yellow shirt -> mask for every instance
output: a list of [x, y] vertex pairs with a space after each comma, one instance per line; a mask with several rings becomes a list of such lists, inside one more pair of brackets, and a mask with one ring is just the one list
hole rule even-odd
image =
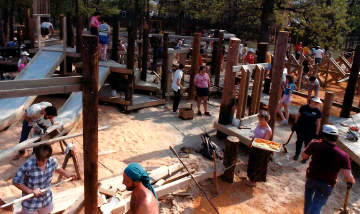
[[307, 47], [304, 47], [303, 49], [303, 53], [305, 56], [309, 55], [310, 51], [311, 50]]
[[267, 52], [266, 55], [265, 63], [271, 63], [272, 59], [271, 61], [271, 56], [270, 52]]

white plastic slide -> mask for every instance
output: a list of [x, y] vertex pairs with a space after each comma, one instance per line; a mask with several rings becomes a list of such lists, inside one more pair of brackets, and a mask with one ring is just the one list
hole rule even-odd
[[[46, 51], [39, 51], [29, 63], [18, 75], [14, 80], [24, 80], [46, 78], [51, 77], [57, 68], [63, 60], [65, 56], [64, 52]], [[27, 97], [5, 98], [0, 100], [0, 131], [18, 121], [22, 116], [24, 112], [24, 109], [31, 105], [37, 96], [25, 96]]]

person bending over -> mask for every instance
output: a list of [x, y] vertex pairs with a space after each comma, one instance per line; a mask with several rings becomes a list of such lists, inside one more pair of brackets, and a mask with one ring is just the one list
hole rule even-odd
[[157, 196], [153, 188], [150, 183], [150, 179], [146, 171], [142, 168], [140, 164], [136, 163], [131, 163], [125, 168], [124, 173], [123, 183], [128, 191], [132, 191], [130, 203], [130, 209], [125, 214], [159, 214], [159, 206]]

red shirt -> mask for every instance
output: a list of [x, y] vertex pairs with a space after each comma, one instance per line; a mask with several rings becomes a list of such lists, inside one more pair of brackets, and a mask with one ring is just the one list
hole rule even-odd
[[249, 64], [254, 64], [254, 55], [247, 54], [245, 57], [245, 61]]
[[295, 50], [299, 52], [301, 51], [302, 45], [301, 44], [297, 44], [295, 47]]
[[305, 151], [306, 154], [311, 156], [311, 160], [307, 169], [306, 175], [311, 179], [323, 182], [328, 185], [334, 187], [336, 183], [337, 176], [341, 168], [342, 169], [346, 169], [351, 170], [350, 158], [347, 153], [346, 153], [340, 149], [334, 144], [324, 141], [321, 143], [317, 142], [313, 142], [309, 144]]

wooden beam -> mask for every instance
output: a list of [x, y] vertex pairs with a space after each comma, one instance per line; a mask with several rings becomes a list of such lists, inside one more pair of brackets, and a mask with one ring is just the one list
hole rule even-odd
[[[67, 47], [67, 30], [66, 26], [67, 20], [66, 22], [67, 17], [64, 17], [63, 20], [63, 52], [66, 53]], [[60, 65], [60, 70], [62, 70], [61, 74], [64, 75], [67, 73], [67, 69], [66, 71], [67, 65], [66, 66], [67, 62], [67, 61], [66, 57], [65, 57], [62, 64], [63, 66], [61, 67]]]
[[189, 86], [189, 90], [188, 97], [191, 101], [192, 100], [195, 98], [194, 93], [195, 89], [194, 80], [196, 74], [198, 73], [200, 65], [199, 64], [200, 47], [201, 39], [201, 34], [199, 33], [194, 33], [193, 47], [192, 50], [192, 60], [190, 77]]
[[[212, 54], [211, 67], [211, 75], [215, 75], [216, 71], [216, 64], [218, 61], [217, 62], [218, 48], [219, 48], [218, 45], [218, 41], [214, 41], [213, 46]], [[219, 32], [221, 32], [217, 29], [218, 30], [215, 30], [214, 34], [214, 38], [219, 38]]]
[[142, 80], [146, 82], [147, 74], [148, 66], [147, 68], [148, 63], [148, 59], [149, 45], [149, 29], [145, 28], [143, 31], [143, 49], [142, 62], [141, 79]]
[[120, 27], [119, 16], [118, 14], [114, 14], [113, 17], [113, 24], [112, 41], [112, 46], [111, 59], [118, 63], [119, 60], [118, 48], [119, 38], [119, 33]]
[[46, 78], [40, 79], [22, 80], [2, 81], [0, 83], [0, 90], [20, 89], [38, 87], [47, 87], [51, 86], [68, 85], [74, 85], [81, 84], [82, 82], [82, 78], [80, 77], [60, 77], [58, 78]]
[[280, 31], [278, 37], [276, 44], [276, 49], [273, 69], [272, 76], [272, 83], [269, 101], [268, 109], [270, 116], [269, 126], [270, 126], [274, 135], [275, 132], [276, 113], [277, 114], [276, 108], [279, 101], [280, 93], [280, 89], [282, 80], [282, 76], [284, 65], [285, 58], [286, 54], [286, 48], [288, 41], [289, 32], [284, 31]]
[[[82, 16], [78, 16], [77, 18], [76, 29], [76, 53], [80, 54], [79, 55], [80, 58], [81, 56], [81, 54], [82, 42], [83, 44], [82, 40], [83, 24], [83, 18]], [[66, 55], [68, 56], [67, 53]]]
[[[331, 115], [332, 103], [333, 103], [334, 93], [330, 91], [326, 91], [325, 97], [325, 101], [323, 106], [322, 111], [321, 128], [324, 124], [328, 124], [329, 123], [329, 119]], [[322, 128], [321, 129], [322, 131]]]
[[218, 46], [216, 62], [215, 73], [215, 78], [214, 85], [217, 87], [221, 86], [219, 85], [220, 83], [221, 61], [223, 49], [224, 32], [222, 31], [219, 32]]
[[41, 50], [42, 46], [41, 37], [42, 39], [41, 32], [41, 19], [40, 21], [41, 17], [39, 16], [37, 16], [36, 19], [37, 32], [38, 44], [38, 49]]
[[63, 40], [63, 29], [64, 21], [63, 23], [64, 15], [62, 14], [60, 14], [60, 21], [59, 19], [60, 23], [60, 40]]
[[74, 204], [72, 204], [70, 208], [65, 210], [66, 211], [62, 214], [78, 214], [83, 207], [84, 205], [84, 201], [85, 197], [83, 192], [80, 197], [78, 197]]
[[168, 63], [169, 65], [168, 58], [168, 33], [164, 33], [162, 53], [163, 57], [162, 64], [161, 84], [162, 96], [163, 100], [165, 97], [165, 93], [168, 92], [169, 92], [168, 84], [167, 83], [169, 74], [170, 76], [170, 72], [168, 69]]
[[261, 66], [265, 68], [268, 67], [269, 63], [257, 63], [257, 64], [245, 65], [233, 66], [232, 68], [233, 70], [231, 71], [236, 72], [240, 72], [242, 67], [244, 67], [244, 69], [247, 69], [252, 70], [256, 69], [256, 66], [258, 66], [256, 65]]
[[97, 36], [83, 35], [82, 62], [83, 60], [83, 90], [82, 94], [83, 98], [83, 132], [88, 134], [83, 136], [84, 170], [84, 190], [85, 200], [84, 204], [85, 208], [85, 213], [93, 214], [97, 213], [97, 206], [98, 202], [97, 198], [98, 186], [98, 129], [97, 131], [98, 123], [98, 94], [99, 60], [98, 45], [99, 39]]
[[[194, 38], [190, 36], [185, 36], [173, 35], [169, 35], [169, 38], [172, 39], [179, 39], [190, 40], [194, 40]], [[215, 38], [201, 37], [201, 41], [217, 41], [217, 39]], [[163, 36], [163, 34], [150, 34], [149, 37], [155, 37], [162, 38]]]
[[[245, 109], [246, 104], [248, 95], [248, 87], [246, 87], [247, 83], [249, 80], [248, 75], [249, 77], [250, 73], [248, 70], [242, 69], [241, 73], [241, 77], [240, 88], [238, 95], [238, 102], [237, 113], [236, 118], [239, 119], [244, 115]], [[244, 104], [245, 101], [245, 106]]]
[[[233, 106], [232, 104], [234, 95], [233, 93], [235, 84], [235, 79], [236, 73], [232, 72], [232, 66], [236, 65], [237, 64], [238, 56], [238, 52], [240, 41], [240, 39], [236, 38], [231, 38], [230, 40], [228, 52], [228, 56], [226, 66], [225, 76], [224, 83], [224, 87], [222, 93], [221, 104], [220, 109], [219, 118], [218, 122], [223, 125], [231, 124], [231, 120], [233, 116], [231, 113]], [[222, 132], [218, 131], [216, 135], [219, 139], [223, 139], [226, 135]]]
[[169, 50], [168, 53], [171, 54], [178, 54], [191, 53], [192, 50], [190, 49], [183, 49], [179, 50]]
[[49, 18], [52, 16], [49, 14], [32, 14], [32, 17], [36, 18], [38, 17], [41, 18], [39, 17], [44, 18]]
[[351, 70], [349, 79], [344, 97], [343, 104], [343, 106], [341, 110], [340, 117], [350, 118], [351, 109], [353, 102], [355, 94], [356, 86], [360, 69], [360, 45], [356, 45], [355, 53], [353, 62]]
[[[135, 27], [133, 26], [129, 26], [128, 29], [128, 40], [127, 59], [127, 69], [133, 70], [135, 65], [135, 61], [134, 63], [135, 57]], [[133, 103], [133, 98], [134, 82], [135, 78], [133, 73], [132, 75], [128, 75], [127, 85], [125, 91], [125, 100], [129, 101], [131, 106]]]
[[238, 138], [234, 136], [228, 136], [226, 140], [226, 142], [224, 154], [224, 158], [223, 163], [226, 168], [231, 167], [225, 171], [221, 178], [222, 178], [223, 181], [230, 183], [232, 183], [234, 180], [235, 171], [238, 153], [239, 145], [240, 142]]
[[78, 85], [72, 85], [52, 86], [47, 87], [29, 88], [22, 89], [8, 90], [0, 90], [0, 96], [1, 98], [22, 97], [28, 96], [43, 95], [55, 94], [68, 93], [74, 92], [83, 90], [82, 89], [82, 85], [80, 84], [76, 84]]

